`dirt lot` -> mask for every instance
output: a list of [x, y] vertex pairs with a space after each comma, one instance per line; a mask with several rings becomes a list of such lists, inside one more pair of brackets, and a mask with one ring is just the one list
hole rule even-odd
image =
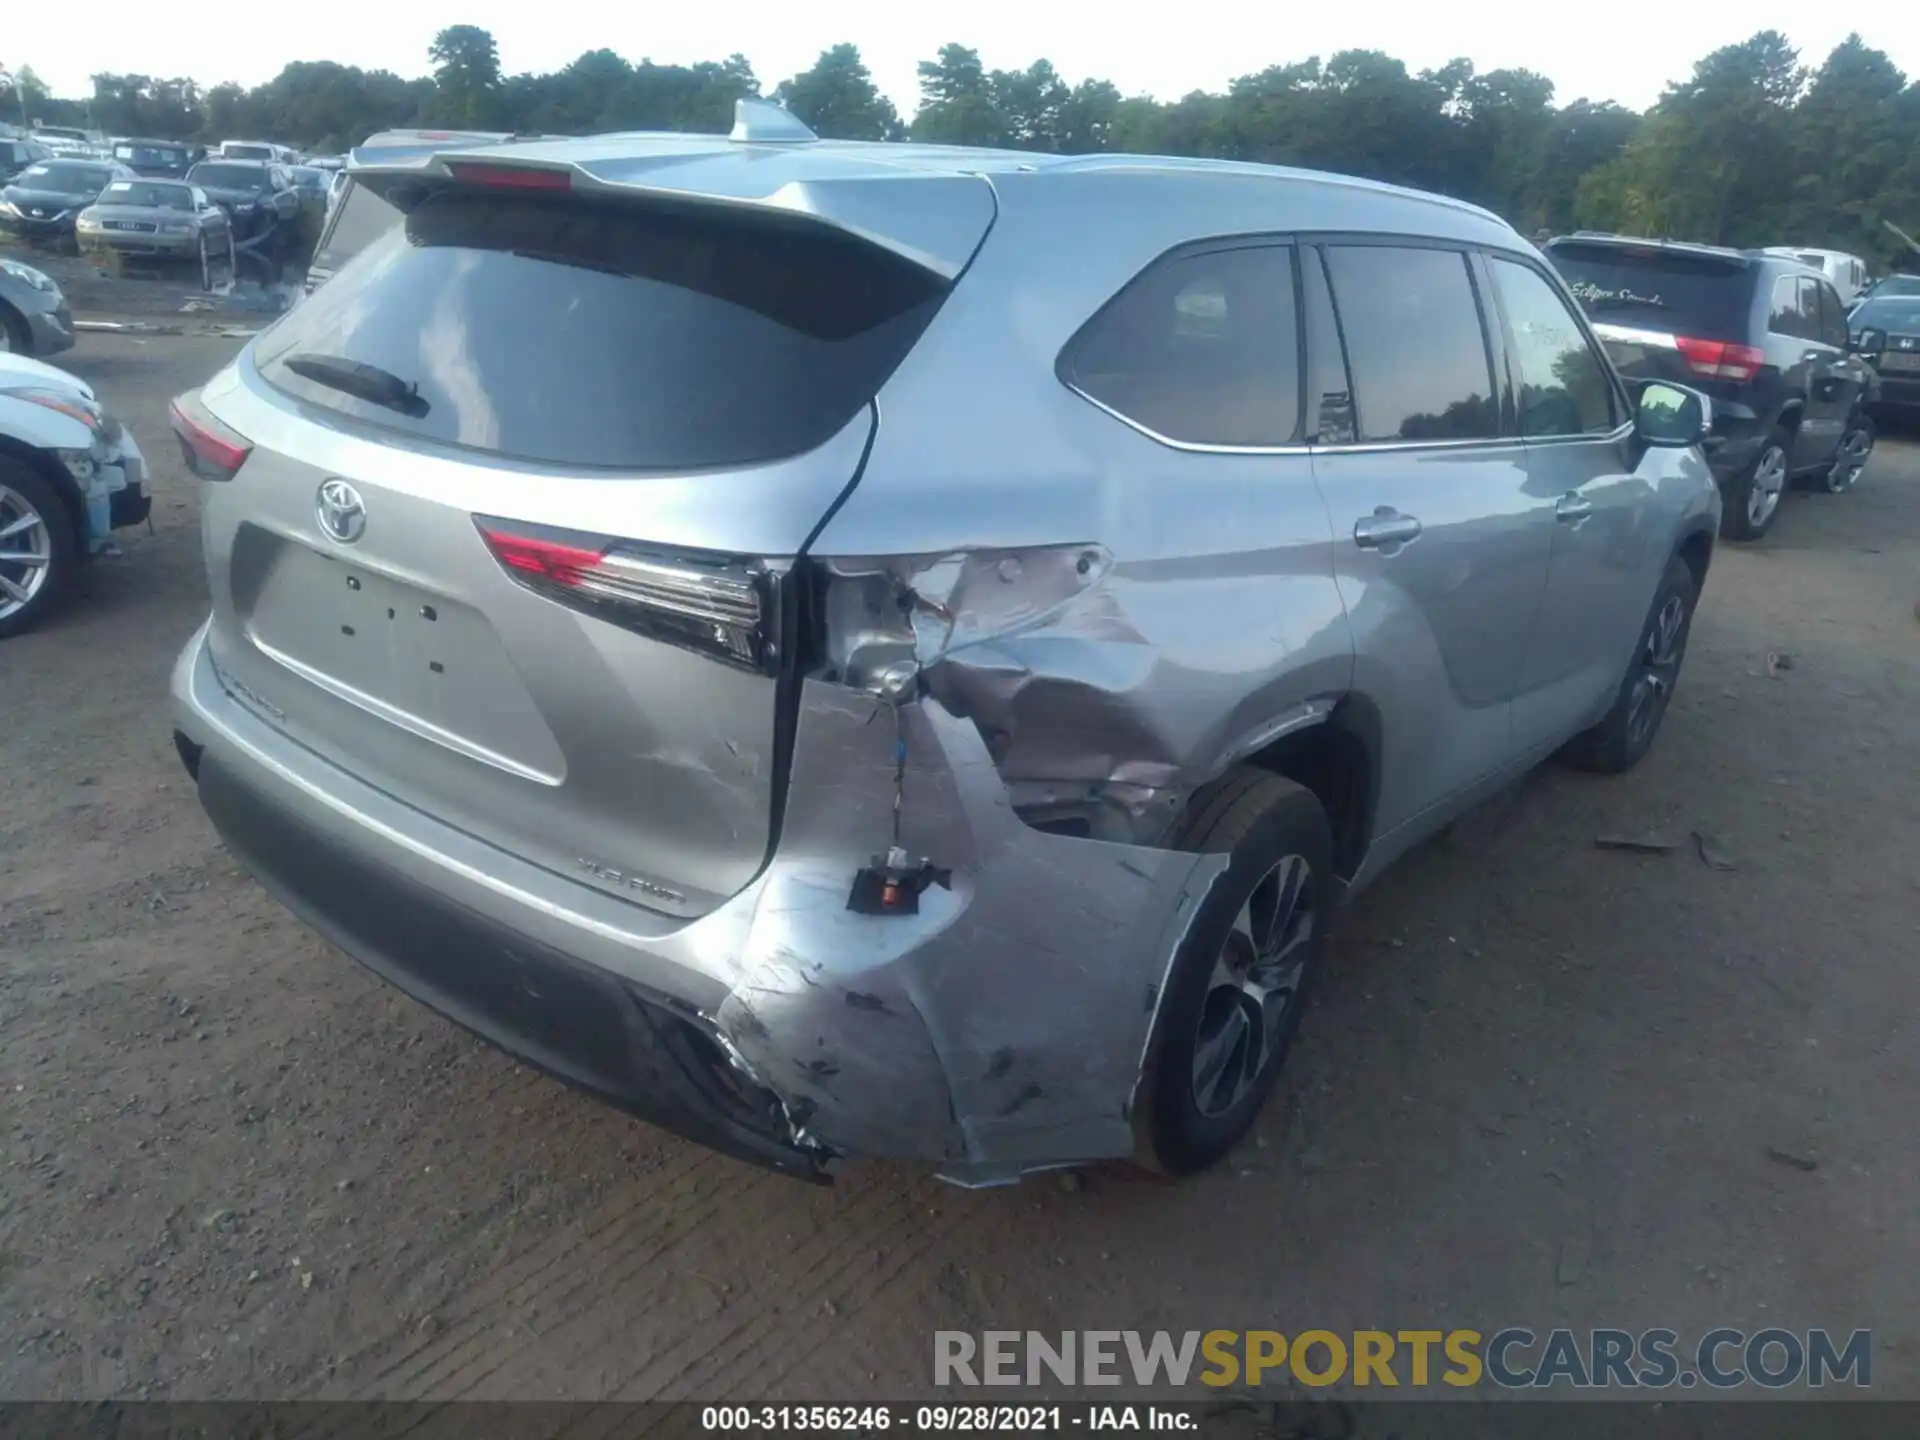
[[[631, 1121], [520, 1068], [386, 987], [307, 932], [233, 869], [202, 817], [168, 742], [166, 672], [204, 608], [193, 489], [166, 443], [164, 400], [217, 368], [236, 341], [89, 335], [68, 358], [132, 424], [158, 471], [157, 535], [134, 534], [57, 623], [0, 651], [0, 1396], [906, 1397], [929, 1387], [933, 1328], [1670, 1326], [1690, 1338], [1715, 1325], [1874, 1328], [1876, 1392], [1920, 1395], [1912, 1279], [1920, 1270], [1916, 929], [1920, 843], [1920, 446], [1887, 442], [1853, 496], [1797, 498], [1764, 548], [1720, 554], [1676, 702], [1649, 763], [1617, 782], [1548, 771], [1405, 863], [1343, 919], [1332, 974], [1283, 1094], [1232, 1165], [1176, 1186], [1117, 1168], [995, 1192], [962, 1193], [902, 1167], [858, 1166], [829, 1192], [760, 1174]], [[1658, 856], [1596, 850], [1597, 834], [1702, 831], [1736, 868], [1711, 869], [1690, 844]]]

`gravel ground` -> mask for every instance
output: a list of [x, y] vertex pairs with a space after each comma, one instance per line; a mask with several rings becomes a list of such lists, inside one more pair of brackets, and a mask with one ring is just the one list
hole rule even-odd
[[[386, 987], [305, 930], [234, 869], [206, 824], [169, 745], [164, 683], [175, 652], [204, 613], [194, 490], [167, 441], [164, 401], [217, 368], [236, 341], [92, 335], [64, 359], [129, 420], [157, 469], [156, 534], [127, 537], [127, 558], [89, 574], [65, 614], [0, 654], [0, 1396], [904, 1398], [928, 1390], [934, 1328], [1497, 1328], [1508, 1325], [1873, 1327], [1877, 1393], [1919, 1396], [1912, 1280], [1920, 1271], [1915, 1130], [1920, 736], [1920, 446], [1888, 440], [1854, 495], [1796, 498], [1762, 548], [1721, 550], [1666, 729], [1647, 763], [1620, 781], [1546, 771], [1405, 862], [1341, 920], [1332, 970], [1283, 1092], [1233, 1163], [1181, 1185], [1114, 1168], [969, 1194], [902, 1167], [859, 1165], [827, 1192], [758, 1173], [632, 1121], [519, 1067]], [[1595, 836], [1653, 830], [1685, 843], [1661, 855], [1597, 849]]]

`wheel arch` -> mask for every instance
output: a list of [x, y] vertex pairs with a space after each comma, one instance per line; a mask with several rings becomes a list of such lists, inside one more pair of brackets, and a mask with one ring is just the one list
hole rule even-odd
[[0, 460], [12, 460], [18, 462], [51, 485], [66, 507], [76, 534], [84, 535], [88, 531], [85, 499], [72, 477], [60, 464], [45, 453], [0, 431]]
[[1709, 526], [1701, 525], [1692, 528], [1681, 537], [1674, 550], [1674, 554], [1685, 562], [1693, 576], [1697, 593], [1702, 592], [1713, 557], [1715, 538], [1714, 532]]
[[1373, 835], [1383, 741], [1380, 711], [1366, 696], [1351, 692], [1341, 696], [1319, 721], [1292, 731], [1246, 757], [1242, 762], [1296, 782], [1311, 791], [1325, 808], [1334, 842], [1334, 869], [1342, 880], [1351, 880], [1360, 868]]

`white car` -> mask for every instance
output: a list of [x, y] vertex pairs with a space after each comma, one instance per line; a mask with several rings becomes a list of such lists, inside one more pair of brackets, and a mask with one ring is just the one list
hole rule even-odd
[[26, 630], [58, 603], [74, 573], [112, 529], [144, 522], [151, 508], [144, 457], [130, 432], [99, 404], [90, 386], [68, 372], [21, 355], [0, 353], [0, 452], [0, 641]]

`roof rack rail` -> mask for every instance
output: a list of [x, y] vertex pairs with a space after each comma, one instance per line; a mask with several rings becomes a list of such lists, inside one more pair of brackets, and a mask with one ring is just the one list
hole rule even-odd
[[728, 139], [737, 143], [770, 143], [803, 144], [816, 142], [819, 138], [808, 126], [783, 107], [766, 100], [754, 98], [741, 98], [736, 101], [734, 125]]

